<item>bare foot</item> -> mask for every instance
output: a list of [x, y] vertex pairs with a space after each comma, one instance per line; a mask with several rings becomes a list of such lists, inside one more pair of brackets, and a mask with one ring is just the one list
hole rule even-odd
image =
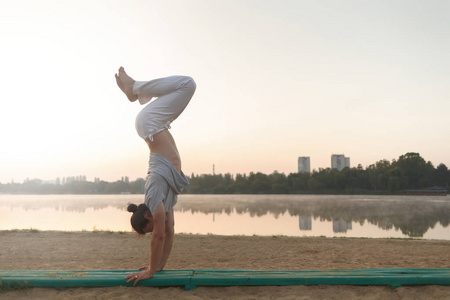
[[123, 67], [119, 67], [119, 73], [115, 75], [116, 80], [117, 84], [119, 87], [125, 94], [129, 100], [129, 101], [133, 102], [137, 100], [138, 96], [135, 94], [133, 94], [133, 86], [135, 82], [125, 71]]

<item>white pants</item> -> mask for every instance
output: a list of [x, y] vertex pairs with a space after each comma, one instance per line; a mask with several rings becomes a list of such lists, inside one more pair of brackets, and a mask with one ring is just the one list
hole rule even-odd
[[136, 118], [135, 124], [137, 132], [141, 138], [153, 140], [153, 136], [165, 129], [169, 129], [171, 124], [183, 111], [194, 94], [196, 87], [194, 80], [190, 77], [184, 76], [169, 76], [171, 77], [162, 78], [149, 81], [136, 81], [133, 87], [133, 93], [138, 95], [139, 102], [143, 105], [150, 101], [154, 97], [159, 97], [143, 108]]

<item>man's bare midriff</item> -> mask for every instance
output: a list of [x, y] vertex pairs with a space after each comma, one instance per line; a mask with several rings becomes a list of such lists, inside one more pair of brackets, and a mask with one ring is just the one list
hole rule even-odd
[[150, 141], [147, 137], [146, 141], [149, 147], [151, 153], [157, 153], [162, 155], [171, 161], [178, 172], [181, 173], [181, 159], [174, 140], [170, 133], [167, 129], [160, 132], [153, 136], [153, 141]]

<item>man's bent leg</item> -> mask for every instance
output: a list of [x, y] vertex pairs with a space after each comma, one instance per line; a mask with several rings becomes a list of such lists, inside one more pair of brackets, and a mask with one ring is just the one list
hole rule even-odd
[[142, 105], [148, 102], [154, 97], [162, 97], [166, 95], [172, 94], [172, 97], [167, 97], [162, 105], [169, 107], [178, 106], [184, 108], [192, 97], [195, 91], [196, 85], [193, 79], [187, 76], [169, 76], [171, 77], [162, 78], [149, 81], [135, 81], [133, 88], [133, 93], [138, 95], [139, 100]]

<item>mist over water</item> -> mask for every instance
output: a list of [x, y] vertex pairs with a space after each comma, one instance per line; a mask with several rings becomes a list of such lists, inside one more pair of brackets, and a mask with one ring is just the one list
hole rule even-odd
[[[271, 235], [304, 236], [391, 238], [417, 238], [450, 240], [450, 196], [361, 196], [307, 195], [181, 195], [175, 209], [176, 233], [235, 235]], [[76, 231], [108, 230], [113, 231], [131, 231], [129, 220], [131, 214], [125, 210], [129, 202], [137, 204], [143, 202], [143, 195], [0, 195], [0, 230], [25, 229]]]

